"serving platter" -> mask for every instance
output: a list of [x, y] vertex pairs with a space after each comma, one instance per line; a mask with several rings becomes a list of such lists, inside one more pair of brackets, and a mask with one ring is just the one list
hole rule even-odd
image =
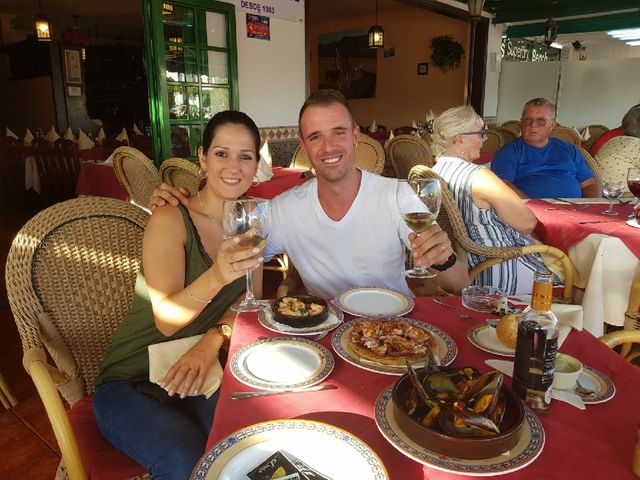
[[261, 389], [275, 391], [297, 389], [314, 385], [326, 379], [334, 368], [335, 362], [333, 355], [327, 348], [315, 342], [303, 338], [281, 337], [260, 339], [243, 347], [232, 356], [230, 363], [231, 372], [239, 381], [249, 386]]
[[246, 478], [246, 474], [277, 451], [284, 451], [293, 455], [321, 473], [335, 480], [385, 480], [389, 478], [384, 465], [375, 452], [363, 441], [349, 432], [329, 424], [315, 421], [296, 419], [281, 419], [255, 424], [237, 431], [219, 442], [202, 457], [191, 476], [191, 480], [235, 480]]
[[[352, 321], [343, 324], [335, 330], [332, 339], [332, 347], [337, 354], [346, 361], [358, 367], [366, 370], [389, 375], [403, 375], [406, 371], [406, 366], [386, 365], [360, 357], [351, 347], [350, 335], [354, 325], [369, 320], [366, 318], [357, 318]], [[455, 358], [458, 352], [458, 348], [453, 338], [445, 332], [434, 326], [424, 322], [404, 317], [399, 318], [393, 318], [393, 320], [398, 320], [426, 330], [431, 333], [435, 340], [438, 348], [438, 354], [442, 365], [449, 365]]]
[[446, 472], [471, 476], [496, 476], [514, 472], [525, 467], [534, 461], [541, 454], [545, 441], [545, 436], [542, 424], [538, 418], [529, 408], [525, 406], [525, 420], [519, 442], [509, 451], [495, 457], [474, 460], [449, 457], [429, 450], [416, 443], [403, 433], [396, 421], [393, 412], [392, 391], [393, 387], [389, 387], [382, 392], [375, 403], [375, 419], [379, 430], [389, 443], [402, 453], [412, 459], [429, 467]]
[[333, 299], [333, 303], [344, 312], [352, 315], [359, 316], [379, 317], [400, 316], [410, 312], [415, 306], [413, 299], [402, 292], [393, 289], [372, 287], [359, 287], [347, 290], [339, 294]]
[[473, 345], [482, 350], [496, 355], [508, 357], [515, 357], [515, 350], [506, 346], [498, 339], [495, 328], [485, 323], [481, 323], [470, 327], [467, 332], [467, 338]]
[[330, 303], [328, 306], [329, 313], [327, 319], [319, 325], [310, 327], [298, 328], [292, 327], [288, 325], [277, 322], [274, 318], [273, 312], [270, 305], [259, 312], [258, 320], [260, 324], [268, 330], [286, 335], [305, 336], [310, 336], [330, 331], [339, 326], [344, 321], [344, 314], [340, 309]]

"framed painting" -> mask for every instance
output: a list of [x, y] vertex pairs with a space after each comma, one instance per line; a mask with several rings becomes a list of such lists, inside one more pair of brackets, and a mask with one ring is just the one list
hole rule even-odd
[[64, 49], [64, 65], [65, 77], [66, 83], [71, 84], [82, 84], [81, 65], [81, 54], [80, 50]]
[[367, 28], [333, 33], [320, 34], [318, 42], [318, 88], [329, 88], [338, 90], [350, 99], [375, 97], [376, 87], [376, 73], [377, 49], [370, 49], [367, 44]]

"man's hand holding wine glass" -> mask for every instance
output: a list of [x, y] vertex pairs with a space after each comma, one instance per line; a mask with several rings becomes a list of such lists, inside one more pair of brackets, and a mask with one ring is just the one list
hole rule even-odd
[[411, 245], [411, 253], [415, 265], [422, 267], [429, 267], [433, 265], [445, 264], [454, 252], [448, 236], [437, 224], [433, 224], [420, 234], [410, 233], [409, 238]]

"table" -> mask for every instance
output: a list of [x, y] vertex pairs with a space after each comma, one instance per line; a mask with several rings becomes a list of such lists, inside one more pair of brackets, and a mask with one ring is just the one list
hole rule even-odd
[[[585, 287], [582, 303], [584, 314], [584, 327], [597, 337], [604, 333], [604, 323], [617, 326], [623, 326], [633, 277], [639, 264], [640, 252], [640, 230], [626, 224], [627, 216], [631, 211], [631, 205], [615, 205], [614, 209], [620, 212], [618, 216], [606, 216], [600, 213], [608, 207], [603, 203], [588, 203], [587, 207], [531, 199], [527, 204], [538, 218], [536, 232], [543, 242], [561, 249], [567, 254], [575, 266]], [[593, 202], [593, 199], [576, 199], [582, 202]], [[605, 223], [578, 223], [585, 222], [606, 222]]]
[[293, 187], [306, 182], [307, 178], [302, 175], [308, 170], [280, 167], [273, 167], [272, 171], [274, 175], [270, 180], [252, 186], [247, 190], [247, 195], [268, 199], [271, 199], [277, 195]]
[[[640, 413], [640, 371], [610, 350], [585, 330], [570, 333], [561, 350], [578, 358], [611, 378], [618, 389], [613, 399], [603, 404], [589, 405], [583, 412], [567, 404], [554, 401], [551, 410], [541, 418], [546, 434], [546, 444], [539, 458], [529, 466], [504, 478], [531, 479], [551, 478], [634, 479], [631, 469], [637, 424]], [[282, 395], [242, 400], [230, 400], [232, 391], [252, 390], [235, 379], [226, 364], [215, 417], [208, 441], [207, 450], [236, 430], [258, 422], [282, 418], [301, 418], [326, 422], [345, 429], [358, 436], [373, 448], [384, 463], [392, 480], [452, 480], [470, 477], [441, 472], [415, 462], [399, 452], [381, 436], [375, 424], [373, 406], [376, 399], [383, 390], [394, 383], [397, 377], [369, 372], [351, 365], [335, 354], [336, 367], [325, 383], [337, 385], [337, 390]], [[450, 334], [458, 344], [459, 352], [453, 366], [475, 366], [485, 372], [488, 368], [483, 362], [492, 356], [476, 348], [466, 339], [466, 331], [472, 325], [482, 322], [487, 315], [469, 311], [473, 320], [459, 318], [454, 311], [435, 304], [429, 297], [417, 297], [415, 309], [406, 316], [432, 323]], [[277, 336], [257, 323], [256, 313], [244, 313], [237, 316], [231, 343], [231, 354], [260, 337]], [[459, 296], [443, 299], [452, 305], [461, 306]], [[319, 341], [330, 349], [330, 335]]]
[[115, 198], [128, 201], [128, 194], [124, 187], [119, 183], [112, 165], [108, 165], [97, 163], [83, 163], [81, 166], [76, 186], [76, 196], [98, 196]]

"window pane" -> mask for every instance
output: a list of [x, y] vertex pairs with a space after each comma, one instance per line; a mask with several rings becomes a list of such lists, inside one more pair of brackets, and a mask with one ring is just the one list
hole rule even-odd
[[186, 119], [187, 117], [186, 88], [180, 86], [168, 85], [167, 88], [168, 95], [169, 115], [170, 119]]
[[229, 90], [225, 88], [215, 88], [202, 86], [202, 114], [205, 121], [211, 118], [215, 113], [230, 109], [229, 96]]
[[203, 51], [201, 57], [200, 80], [203, 83], [228, 85], [229, 81], [229, 75], [227, 59], [228, 57], [227, 53], [214, 51]]
[[206, 11], [206, 45], [211, 46], [225, 48], [227, 47], [226, 36], [226, 20], [224, 14]]
[[173, 156], [177, 157], [184, 158], [191, 156], [191, 151], [189, 145], [189, 127], [185, 125], [171, 125], [171, 136], [172, 152]]
[[191, 156], [197, 156], [197, 152], [199, 147], [202, 143], [202, 131], [201, 127], [197, 125], [192, 125], [194, 126], [190, 126], [190, 138]]
[[185, 82], [198, 82], [197, 72], [195, 49], [190, 47], [185, 47], [174, 45], [167, 45], [165, 50], [166, 72], [166, 77], [168, 81]]
[[171, 42], [188, 43], [193, 44], [195, 40], [194, 15], [194, 9], [168, 3], [163, 6], [163, 27], [165, 42]]
[[187, 96], [189, 115], [189, 119], [193, 120], [197, 120], [201, 118], [200, 105], [199, 88], [195, 86], [187, 87]]

